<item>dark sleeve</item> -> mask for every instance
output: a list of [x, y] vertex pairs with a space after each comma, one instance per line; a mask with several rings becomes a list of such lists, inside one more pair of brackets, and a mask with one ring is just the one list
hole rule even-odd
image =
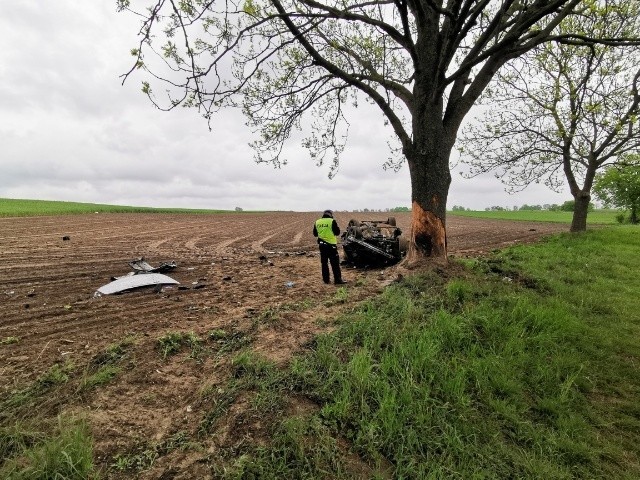
[[339, 236], [340, 234], [340, 229], [335, 219], [334, 219], [332, 223], [332, 231], [334, 235]]
[[317, 229], [315, 224], [314, 223], [313, 229], [313, 233], [314, 237], [317, 237], [318, 235]]

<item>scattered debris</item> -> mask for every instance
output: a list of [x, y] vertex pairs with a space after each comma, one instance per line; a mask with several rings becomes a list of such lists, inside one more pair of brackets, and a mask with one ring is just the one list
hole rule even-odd
[[291, 281], [289, 281], [285, 283], [285, 286], [288, 288], [292, 288], [295, 284], [295, 282]]
[[66, 235], [62, 237], [62, 240], [65, 241], [70, 241], [70, 236], [66, 236]]
[[128, 263], [136, 272], [153, 273], [163, 273], [174, 269], [178, 266], [174, 261], [168, 262], [164, 262], [157, 267], [153, 267], [145, 261], [144, 257], [141, 257], [132, 261]]

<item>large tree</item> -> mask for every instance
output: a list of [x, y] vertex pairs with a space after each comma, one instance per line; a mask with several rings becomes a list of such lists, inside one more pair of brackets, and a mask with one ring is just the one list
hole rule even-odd
[[[568, 184], [574, 203], [571, 232], [585, 231], [593, 181], [598, 171], [618, 162], [627, 152], [640, 152], [640, 125], [637, 120], [640, 113], [640, 52], [637, 47], [614, 47], [604, 44], [585, 45], [579, 42], [547, 42], [530, 51], [498, 72], [494, 84], [487, 89], [480, 102], [488, 108], [481, 121], [464, 129], [460, 143], [463, 161], [471, 166], [471, 176], [493, 170], [515, 192], [532, 183], [541, 181], [556, 191]], [[640, 32], [640, 2], [630, 2], [614, 5], [603, 2], [592, 2], [583, 15], [566, 18], [557, 30], [560, 34], [581, 31], [595, 38], [606, 38], [636, 35]]]
[[[135, 65], [127, 76], [140, 68], [171, 87], [165, 102], [154, 93], [155, 85], [145, 81], [143, 89], [161, 109], [184, 105], [200, 108], [206, 118], [227, 105], [241, 106], [257, 134], [254, 146], [258, 161], [280, 164], [283, 143], [308, 115], [311, 133], [303, 143], [319, 163], [329, 154], [335, 167], [344, 145], [345, 107], [363, 96], [379, 107], [398, 140], [394, 166], [406, 161], [411, 177], [412, 227], [409, 259], [428, 256], [446, 261], [446, 205], [450, 180], [449, 158], [460, 124], [501, 66], [553, 37], [560, 22], [583, 6], [581, 0], [384, 0], [380, 1], [308, 0], [167, 0], [141, 1], [146, 11], [126, 0], [118, 0], [119, 9], [142, 12], [141, 45], [133, 50]], [[585, 40], [580, 32], [569, 34], [575, 41]]]

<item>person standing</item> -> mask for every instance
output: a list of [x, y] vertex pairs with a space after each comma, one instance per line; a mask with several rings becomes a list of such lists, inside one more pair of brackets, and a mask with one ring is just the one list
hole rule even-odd
[[326, 284], [330, 283], [330, 279], [329, 262], [331, 265], [334, 280], [334, 284], [347, 284], [346, 280], [342, 279], [337, 244], [337, 237], [341, 232], [331, 210], [325, 210], [322, 217], [315, 222], [313, 229], [313, 234], [317, 239], [319, 245], [322, 275], [323, 280]]

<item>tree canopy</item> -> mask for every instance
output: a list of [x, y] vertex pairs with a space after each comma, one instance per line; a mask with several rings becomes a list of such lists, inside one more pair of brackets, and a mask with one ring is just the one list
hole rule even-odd
[[[297, 128], [309, 133], [303, 143], [316, 163], [330, 162], [335, 173], [348, 134], [345, 107], [366, 100], [378, 107], [397, 140], [391, 151], [390, 166], [408, 165], [411, 179], [412, 227], [409, 258], [428, 256], [446, 260], [446, 205], [450, 179], [449, 159], [461, 122], [497, 72], [507, 62], [551, 39], [580, 42], [589, 40], [584, 32], [556, 32], [560, 21], [584, 8], [582, 0], [385, 0], [381, 1], [305, 0], [165, 0], [141, 1], [118, 0], [119, 9], [138, 13], [142, 21], [139, 45], [131, 51], [136, 60], [124, 79], [141, 70], [146, 76], [142, 89], [159, 108], [197, 107], [206, 118], [228, 106], [241, 107], [256, 135], [253, 145], [257, 161], [282, 165], [283, 144]], [[167, 87], [161, 96], [156, 91], [157, 83]]]
[[[584, 231], [593, 180], [597, 171], [616, 162], [626, 153], [640, 151], [640, 136], [638, 118], [640, 111], [640, 52], [637, 47], [627, 47], [569, 42], [547, 42], [535, 48], [516, 61], [505, 66], [485, 94], [482, 102], [488, 108], [480, 123], [470, 125], [464, 132], [461, 149], [473, 175], [493, 170], [513, 190], [519, 190], [534, 182], [543, 182], [556, 192], [567, 184], [575, 200], [573, 231]], [[583, 31], [594, 37], [607, 38], [638, 35], [640, 31], [640, 2], [629, 2], [617, 5], [610, 2], [593, 2], [583, 15], [567, 17], [557, 29], [561, 33]]]

